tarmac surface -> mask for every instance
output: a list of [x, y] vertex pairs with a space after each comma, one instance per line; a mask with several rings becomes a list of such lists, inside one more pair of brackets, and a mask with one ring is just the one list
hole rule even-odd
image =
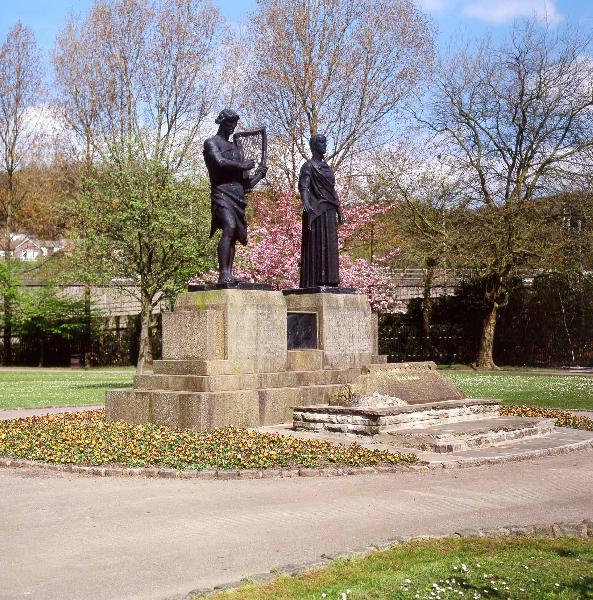
[[31, 469], [0, 469], [0, 599], [5, 600], [18, 598], [118, 600], [183, 598], [192, 590], [222, 584], [287, 565], [306, 562], [402, 536], [450, 534], [463, 529], [576, 521], [593, 517], [593, 450], [515, 463], [460, 469], [342, 477], [216, 481], [116, 478], [95, 478], [65, 473], [42, 472]]

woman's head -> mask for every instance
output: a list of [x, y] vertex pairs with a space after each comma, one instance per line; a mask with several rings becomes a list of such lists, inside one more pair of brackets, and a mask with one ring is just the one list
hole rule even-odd
[[326, 152], [327, 148], [327, 140], [325, 136], [321, 134], [314, 134], [310, 139], [309, 145], [311, 150], [314, 154], [316, 153], [324, 156]]

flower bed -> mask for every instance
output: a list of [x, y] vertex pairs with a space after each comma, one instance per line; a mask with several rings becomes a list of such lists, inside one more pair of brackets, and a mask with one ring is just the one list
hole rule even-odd
[[230, 427], [206, 433], [198, 433], [188, 430], [177, 430], [155, 425], [131, 425], [121, 421], [111, 422], [106, 420], [104, 411], [89, 411], [0, 421], [0, 456], [49, 462], [84, 465], [121, 465], [129, 467], [163, 466], [178, 469], [240, 469], [290, 467], [318, 467], [326, 465], [362, 466], [393, 465], [400, 463], [413, 464], [419, 462], [415, 455], [367, 449], [354, 442], [347, 446], [338, 445], [322, 440], [307, 440], [275, 434], [267, 434]]
[[593, 419], [586, 417], [577, 415], [571, 412], [557, 409], [548, 409], [536, 407], [522, 406], [502, 406], [500, 412], [501, 416], [531, 417], [552, 418], [556, 419], [556, 427], [567, 427], [586, 430], [593, 431]]

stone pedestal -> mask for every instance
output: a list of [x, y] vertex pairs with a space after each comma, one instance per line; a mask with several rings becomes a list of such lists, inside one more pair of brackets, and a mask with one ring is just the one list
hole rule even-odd
[[259, 372], [285, 371], [287, 359], [287, 336], [286, 305], [281, 292], [273, 291], [222, 289], [182, 294], [177, 301], [174, 312], [163, 315], [163, 360], [219, 360], [228, 361], [227, 373], [242, 372], [248, 364], [248, 371]]
[[[363, 366], [380, 360], [372, 355], [375, 347], [371, 312], [366, 296], [329, 290], [291, 295], [269, 290], [215, 288], [186, 293], [179, 296], [174, 312], [163, 314], [163, 359], [154, 363], [153, 373], [134, 377], [134, 389], [109, 391], [106, 395], [106, 412], [109, 419], [119, 419], [138, 424], [155, 423], [201, 431], [223, 426], [253, 427], [276, 424], [292, 420], [292, 407], [327, 403], [335, 392], [358, 377]], [[305, 335], [309, 342], [307, 348], [289, 348], [288, 313], [308, 313]]]
[[288, 313], [315, 314], [317, 323], [317, 348], [322, 354], [323, 368], [330, 369], [359, 368], [374, 362], [376, 329], [368, 300], [365, 295], [348, 293], [293, 293], [285, 292], [286, 304]]

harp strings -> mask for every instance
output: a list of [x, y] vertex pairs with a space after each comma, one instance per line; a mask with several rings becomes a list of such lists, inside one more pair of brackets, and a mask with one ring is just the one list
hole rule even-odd
[[263, 136], [259, 133], [246, 136], [239, 136], [238, 141], [244, 160], [254, 160], [258, 165], [261, 161], [263, 138]]

